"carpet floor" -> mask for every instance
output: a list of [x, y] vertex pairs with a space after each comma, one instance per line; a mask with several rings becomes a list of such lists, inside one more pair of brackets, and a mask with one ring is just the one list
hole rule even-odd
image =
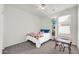
[[[42, 45], [40, 48], [36, 48], [34, 43], [33, 43], [29, 41], [18, 44], [8, 47], [3, 50], [3, 54], [68, 54], [68, 49], [66, 48], [67, 49], [63, 52], [64, 51], [59, 51], [59, 47], [58, 47], [55, 49], [54, 50], [55, 42], [51, 40], [43, 44]], [[77, 48], [78, 47], [72, 46], [71, 49], [71, 53], [74, 54], [78, 54], [79, 52]]]

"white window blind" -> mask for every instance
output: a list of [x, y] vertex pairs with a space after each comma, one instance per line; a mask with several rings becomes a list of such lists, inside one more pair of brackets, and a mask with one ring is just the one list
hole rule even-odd
[[62, 16], [58, 18], [58, 34], [70, 34], [70, 28], [71, 16], [69, 15], [64, 15], [66, 16]]

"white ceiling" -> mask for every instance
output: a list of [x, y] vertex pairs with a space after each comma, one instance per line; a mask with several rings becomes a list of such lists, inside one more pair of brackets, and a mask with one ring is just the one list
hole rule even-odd
[[43, 13], [49, 16], [50, 16], [58, 12], [62, 11], [66, 9], [71, 8], [77, 5], [71, 4], [47, 4], [46, 6], [45, 4], [45, 9], [40, 11], [44, 12]]
[[[50, 16], [56, 13], [64, 10], [72, 7], [77, 6], [74, 4], [45, 4], [45, 9], [43, 10], [39, 8], [40, 4], [16, 4], [12, 5], [8, 5], [11, 6], [16, 7], [21, 9], [27, 12], [33, 13], [33, 14], [38, 16], [42, 18], [45, 17]], [[55, 11], [53, 11], [54, 8]]]

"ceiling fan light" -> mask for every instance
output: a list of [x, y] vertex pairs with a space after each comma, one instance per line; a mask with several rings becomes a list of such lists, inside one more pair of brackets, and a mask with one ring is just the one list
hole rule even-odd
[[46, 7], [39, 6], [40, 9], [44, 10], [45, 8]]
[[45, 7], [45, 4], [41, 4], [42, 7]]
[[42, 7], [40, 8], [43, 10], [46, 8]]

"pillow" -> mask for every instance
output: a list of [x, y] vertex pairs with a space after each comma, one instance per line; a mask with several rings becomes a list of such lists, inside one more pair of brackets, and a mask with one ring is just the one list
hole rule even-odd
[[45, 33], [49, 33], [49, 29], [45, 29], [44, 31]]
[[45, 33], [49, 33], [50, 29], [41, 29], [40, 31]]

